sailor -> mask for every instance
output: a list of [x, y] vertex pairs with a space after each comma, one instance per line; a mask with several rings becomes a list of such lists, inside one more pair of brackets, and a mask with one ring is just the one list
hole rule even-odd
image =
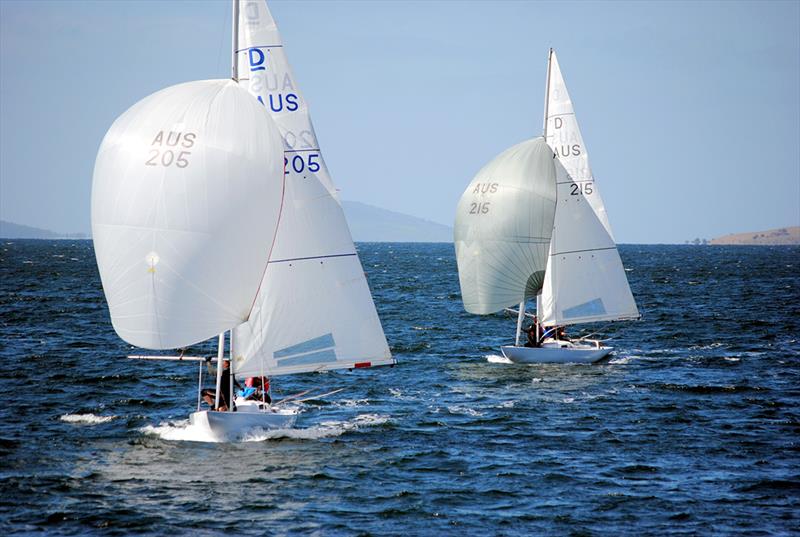
[[527, 335], [527, 341], [524, 346], [527, 347], [540, 347], [540, 342], [538, 336], [538, 319], [534, 316], [533, 322], [525, 331]]
[[261, 401], [271, 404], [270, 387], [269, 377], [263, 376], [261, 377], [250, 377], [245, 380], [245, 386], [248, 388], [252, 388], [256, 389], [246, 399]]
[[557, 335], [556, 339], [562, 341], [570, 341], [570, 338], [567, 336], [565, 327], [563, 326], [557, 328]]
[[[219, 408], [214, 408], [216, 396], [216, 390], [210, 389], [204, 389], [200, 392], [204, 400], [213, 410], [222, 411], [228, 411], [230, 401], [231, 403], [230, 390], [230, 359], [223, 359], [223, 369], [221, 377], [221, 388], [219, 404]], [[234, 377], [234, 383], [240, 390], [242, 388]]]

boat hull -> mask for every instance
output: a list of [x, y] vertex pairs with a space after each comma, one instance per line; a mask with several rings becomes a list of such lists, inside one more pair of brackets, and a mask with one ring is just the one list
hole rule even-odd
[[613, 347], [583, 345], [564, 342], [557, 344], [545, 344], [540, 347], [501, 346], [501, 351], [504, 356], [515, 363], [592, 363], [601, 360], [613, 351]]
[[269, 410], [261, 411], [227, 412], [210, 411], [197, 411], [190, 415], [190, 423], [194, 426], [204, 429], [213, 437], [218, 440], [236, 440], [254, 432], [270, 430], [292, 428], [296, 420], [297, 413], [289, 411], [273, 411]]

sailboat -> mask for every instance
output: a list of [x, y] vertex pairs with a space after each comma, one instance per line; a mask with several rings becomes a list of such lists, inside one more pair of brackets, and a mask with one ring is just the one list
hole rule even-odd
[[[340, 369], [352, 369], [394, 364], [335, 188], [322, 155], [303, 94], [298, 87], [274, 20], [264, 0], [233, 0], [232, 79], [188, 82], [163, 89], [137, 102], [114, 122], [101, 144], [95, 164], [92, 194], [92, 227], [97, 263], [114, 330], [128, 344], [151, 350], [179, 349], [217, 337], [216, 409], [220, 407], [219, 397], [225, 351], [231, 364], [231, 391], [234, 378], [272, 376]], [[236, 398], [235, 411], [201, 410], [202, 357], [196, 411], [190, 414], [190, 423], [221, 439], [242, 435], [255, 428], [283, 428], [293, 426], [297, 413], [285, 406]]]
[[[613, 236], [604, 205], [590, 167], [586, 149], [555, 52], [550, 48], [546, 84], [543, 135], [523, 142], [506, 150], [481, 169], [462, 195], [457, 209], [454, 232], [460, 285], [465, 311], [485, 315], [518, 305], [515, 344], [500, 346], [506, 359], [520, 363], [590, 363], [603, 359], [614, 349], [597, 340], [566, 338], [556, 329], [575, 324], [638, 319], [639, 315]], [[532, 346], [519, 345], [525, 316], [534, 318], [536, 334]], [[526, 313], [527, 300], [536, 300], [536, 316]]]

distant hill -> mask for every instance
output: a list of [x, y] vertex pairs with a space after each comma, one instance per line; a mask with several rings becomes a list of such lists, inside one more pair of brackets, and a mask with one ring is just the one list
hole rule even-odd
[[[453, 242], [453, 231], [451, 227], [412, 216], [383, 209], [362, 203], [351, 201], [343, 201], [342, 204], [354, 241], [361, 242]], [[61, 234], [48, 230], [22, 225], [0, 220], [0, 238], [27, 239], [90, 238], [83, 234]]]
[[408, 215], [391, 211], [354, 201], [342, 201], [343, 209], [354, 240], [358, 242], [453, 242], [453, 229], [448, 226]]
[[66, 234], [59, 234], [49, 230], [23, 225], [13, 223], [8, 221], [0, 220], [0, 238], [9, 239], [85, 239], [90, 237], [82, 233]]
[[2, 220], [0, 220], [0, 238], [19, 239], [27, 238], [42, 239], [53, 239], [58, 238], [58, 235], [52, 231], [13, 223]]
[[796, 226], [763, 231], [733, 234], [713, 239], [707, 243], [713, 245], [800, 245], [800, 227]]

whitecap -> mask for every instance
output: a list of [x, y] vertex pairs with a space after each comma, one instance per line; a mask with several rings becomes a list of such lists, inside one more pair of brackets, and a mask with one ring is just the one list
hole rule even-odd
[[143, 433], [157, 436], [163, 440], [178, 441], [209, 442], [221, 442], [205, 428], [200, 426], [190, 424], [189, 419], [176, 422], [164, 422], [156, 426], [148, 425], [140, 429]]
[[[303, 440], [312, 440], [339, 436], [346, 432], [383, 424], [390, 420], [389, 416], [374, 414], [363, 414], [345, 422], [333, 421], [322, 422], [318, 425], [305, 428], [271, 429], [270, 430], [254, 429], [237, 441], [244, 442], [256, 442], [273, 439], [284, 438]], [[157, 436], [165, 440], [180, 441], [209, 442], [222, 442], [228, 440], [220, 440], [211, 435], [209, 431], [203, 427], [191, 425], [188, 420], [177, 422], [166, 422], [156, 426], [146, 426], [140, 429], [143, 433]]]
[[512, 364], [511, 360], [503, 356], [499, 355], [486, 355], [485, 358], [489, 363], [495, 363]]
[[464, 414], [475, 417], [479, 417], [484, 415], [484, 413], [478, 411], [470, 407], [455, 405], [446, 407], [451, 414]]
[[107, 423], [117, 418], [117, 416], [98, 416], [90, 413], [88, 414], [68, 414], [60, 416], [60, 420], [69, 423], [79, 423], [93, 425], [104, 423]]

